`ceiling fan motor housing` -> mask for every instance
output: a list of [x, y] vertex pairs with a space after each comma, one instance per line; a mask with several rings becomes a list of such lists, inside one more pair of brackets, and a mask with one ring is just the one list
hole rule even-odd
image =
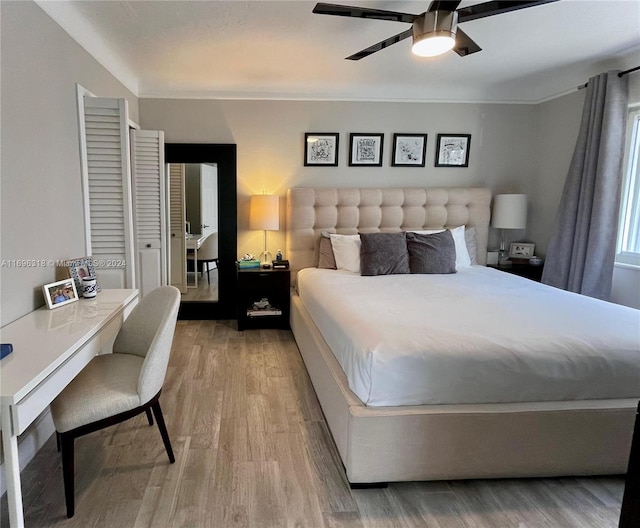
[[421, 54], [415, 51], [415, 47], [427, 39], [431, 39], [437, 37], [444, 37], [455, 41], [458, 15], [457, 11], [436, 10], [425, 13], [414, 20], [412, 28], [413, 32], [414, 53]]

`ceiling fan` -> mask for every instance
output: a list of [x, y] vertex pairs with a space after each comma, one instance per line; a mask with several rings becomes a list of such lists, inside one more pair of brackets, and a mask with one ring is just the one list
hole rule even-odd
[[436, 56], [452, 49], [462, 57], [482, 50], [465, 32], [458, 28], [458, 24], [465, 22], [558, 1], [559, 0], [533, 0], [523, 1], [497, 0], [458, 9], [461, 0], [433, 0], [430, 4], [428, 10], [418, 15], [376, 9], [320, 3], [314, 7], [313, 13], [320, 14], [401, 22], [413, 24], [411, 28], [347, 57], [348, 60], [359, 60], [412, 36], [413, 40], [412, 53], [421, 56]]

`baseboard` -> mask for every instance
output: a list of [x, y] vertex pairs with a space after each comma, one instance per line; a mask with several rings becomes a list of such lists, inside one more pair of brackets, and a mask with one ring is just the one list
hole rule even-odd
[[[39, 450], [51, 436], [56, 431], [49, 411], [48, 409], [36, 419], [18, 439], [19, 463], [21, 472], [34, 457]], [[0, 496], [6, 493], [6, 481], [4, 459], [0, 465]]]

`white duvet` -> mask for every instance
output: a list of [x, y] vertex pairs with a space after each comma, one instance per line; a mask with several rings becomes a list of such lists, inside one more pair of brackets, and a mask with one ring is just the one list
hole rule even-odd
[[640, 397], [640, 311], [567, 292], [482, 266], [472, 266], [450, 275], [396, 275], [364, 277], [351, 272], [310, 268], [299, 271], [297, 280], [300, 298], [344, 370], [351, 390], [368, 406], [577, 400]]

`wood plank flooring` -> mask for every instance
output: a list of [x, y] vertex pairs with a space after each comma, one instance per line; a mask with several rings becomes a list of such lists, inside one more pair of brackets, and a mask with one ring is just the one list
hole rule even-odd
[[[393, 527], [476, 528], [616, 528], [624, 485], [620, 477], [457, 481], [390, 484], [387, 489], [350, 490], [332, 440], [291, 332], [280, 330], [235, 331], [235, 321], [179, 321], [161, 402], [177, 461], [170, 466], [157, 428], [148, 426], [144, 415], [109, 429], [76, 440], [76, 516], [66, 520], [60, 461], [53, 436], [22, 473], [26, 525], [33, 527], [160, 527], [230, 527], [389, 528]], [[6, 495], [1, 502], [0, 525], [8, 526]]]

